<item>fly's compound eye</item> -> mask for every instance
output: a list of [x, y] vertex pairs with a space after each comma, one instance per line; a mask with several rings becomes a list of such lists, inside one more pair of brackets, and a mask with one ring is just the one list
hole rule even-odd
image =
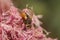
[[27, 19], [27, 15], [23, 12], [20, 14], [22, 18], [26, 20]]

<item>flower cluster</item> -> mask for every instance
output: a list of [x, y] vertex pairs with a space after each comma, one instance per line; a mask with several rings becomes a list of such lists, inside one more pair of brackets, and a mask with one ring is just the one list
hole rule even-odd
[[[31, 24], [31, 27], [27, 27], [25, 23], [24, 24], [24, 19], [23, 19], [21, 15], [20, 17], [21, 12], [19, 12], [18, 8], [14, 7], [16, 6], [11, 6], [10, 9], [5, 12], [0, 13], [0, 40], [56, 40], [58, 39], [53, 39], [49, 37], [47, 37], [43, 32], [43, 28], [39, 25], [41, 25], [41, 23], [38, 19], [36, 15], [33, 13], [32, 19], [30, 20], [32, 20], [30, 24]], [[26, 9], [21, 10], [24, 12], [29, 16], [32, 15], [29, 13], [32, 13], [31, 10], [30, 10], [26, 8]], [[28, 20], [27, 19], [27, 21], [28, 21]]]

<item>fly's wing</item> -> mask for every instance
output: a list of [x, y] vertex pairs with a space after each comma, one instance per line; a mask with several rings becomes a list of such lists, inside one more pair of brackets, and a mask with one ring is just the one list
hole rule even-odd
[[30, 9], [27, 8], [22, 10], [24, 12], [32, 19], [33, 15], [33, 13]]
[[38, 27], [41, 26], [39, 25], [43, 23], [39, 21], [39, 20], [32, 10], [25, 8], [27, 9], [23, 9], [24, 12], [31, 18], [33, 23]]

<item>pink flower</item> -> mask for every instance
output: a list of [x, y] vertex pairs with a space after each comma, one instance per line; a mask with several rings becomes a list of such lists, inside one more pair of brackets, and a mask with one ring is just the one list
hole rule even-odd
[[[24, 23], [22, 16], [20, 16], [20, 13], [19, 13], [18, 8], [15, 7], [14, 5], [10, 5], [12, 2], [9, 0], [4, 1], [4, 0], [0, 0], [1, 3], [3, 3], [3, 8], [0, 10], [1, 12], [0, 12], [0, 40], [57, 40], [57, 39], [53, 39], [49, 37], [48, 39], [45, 34], [43, 33], [43, 28], [40, 26], [42, 24], [42, 22], [38, 20], [37, 16], [34, 13], [31, 20], [33, 20], [31, 21], [31, 28], [27, 28], [25, 23]], [[32, 11], [28, 9], [23, 9], [23, 11], [29, 16], [31, 16], [31, 14], [30, 13], [32, 13]], [[9, 8], [10, 7], [10, 9], [9, 10], [5, 10], [5, 6]], [[34, 26], [35, 23], [35, 26]], [[4, 3], [6, 3], [4, 4]], [[1, 5], [2, 6], [2, 4]], [[4, 6], [4, 5], [6, 5]], [[3, 9], [3, 11], [2, 10]], [[8, 3], [9, 2], [9, 3]]]

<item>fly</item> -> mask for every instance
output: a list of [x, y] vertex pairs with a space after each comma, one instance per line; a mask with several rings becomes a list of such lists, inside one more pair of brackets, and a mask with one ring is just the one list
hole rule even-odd
[[[29, 14], [30, 12], [28, 13], [28, 12], [24, 12], [25, 10], [24, 11], [19, 11], [20, 12], [20, 15], [22, 17], [24, 24], [26, 25], [26, 27], [31, 28], [31, 23], [32, 23], [32, 15]], [[28, 10], [29, 11], [29, 10]], [[28, 14], [29, 14], [29, 15]]]

